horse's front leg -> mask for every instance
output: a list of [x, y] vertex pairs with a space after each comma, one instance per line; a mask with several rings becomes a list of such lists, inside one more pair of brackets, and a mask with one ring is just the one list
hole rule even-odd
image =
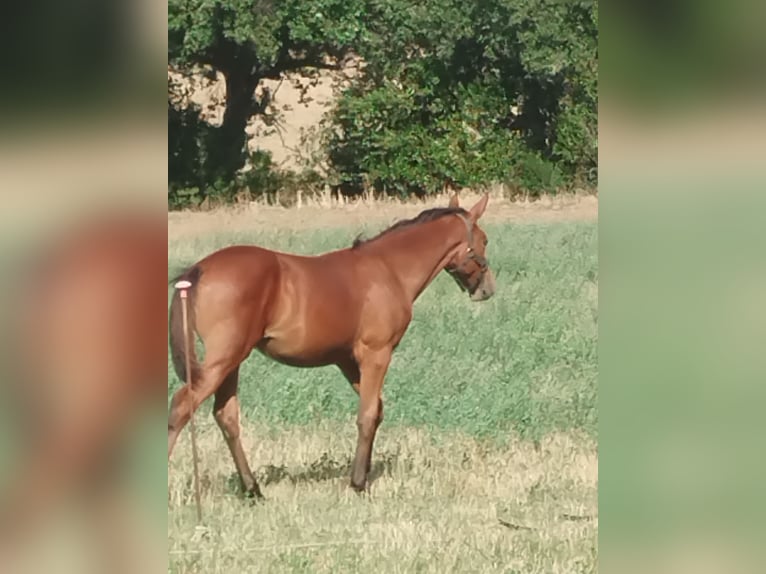
[[383, 406], [381, 396], [381, 392], [385, 376], [390, 363], [392, 350], [390, 348], [376, 349], [365, 348], [363, 352], [359, 353], [358, 360], [360, 376], [359, 389], [359, 408], [357, 420], [358, 432], [358, 439], [355, 458], [352, 469], [351, 482], [351, 487], [360, 492], [365, 490], [367, 486], [367, 478], [371, 464], [372, 449], [376, 432], [383, 418]]

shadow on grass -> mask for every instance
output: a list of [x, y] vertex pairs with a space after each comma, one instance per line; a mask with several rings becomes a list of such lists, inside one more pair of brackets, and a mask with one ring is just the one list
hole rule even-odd
[[[294, 485], [304, 483], [320, 482], [344, 478], [350, 478], [353, 456], [348, 456], [338, 460], [332, 457], [327, 453], [323, 453], [321, 457], [306, 466], [300, 467], [290, 467], [283, 465], [266, 465], [259, 468], [255, 473], [258, 483], [262, 487], [287, 481]], [[385, 474], [390, 474], [393, 469], [401, 465], [399, 453], [383, 453], [374, 456], [368, 479], [370, 484]], [[227, 478], [227, 490], [233, 493], [243, 494], [238, 474], [234, 472]], [[404, 465], [408, 468], [412, 465], [405, 461]]]

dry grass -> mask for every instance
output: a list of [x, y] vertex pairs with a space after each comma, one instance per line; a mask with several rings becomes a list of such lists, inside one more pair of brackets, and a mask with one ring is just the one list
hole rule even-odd
[[[449, 195], [438, 195], [424, 201], [372, 200], [361, 200], [345, 203], [322, 201], [309, 202], [300, 208], [287, 208], [256, 203], [220, 208], [209, 211], [168, 212], [168, 237], [169, 241], [200, 235], [218, 233], [224, 230], [228, 233], [270, 228], [300, 230], [322, 228], [357, 227], [373, 223], [387, 224], [399, 219], [411, 217], [428, 208], [448, 205]], [[595, 221], [598, 217], [598, 198], [592, 195], [572, 195], [542, 198], [536, 201], [510, 201], [497, 194], [492, 194], [489, 207], [482, 220], [486, 222], [534, 222]], [[479, 195], [461, 191], [461, 205], [470, 206], [478, 199]]]
[[195, 535], [192, 470], [188, 433], [183, 434], [169, 468], [168, 534], [170, 572], [437, 572], [591, 572], [596, 570], [597, 510], [597, 455], [594, 440], [569, 433], [550, 435], [538, 445], [508, 437], [504, 445], [486, 443], [458, 434], [430, 434], [422, 429], [382, 426], [374, 457], [372, 494], [367, 498], [360, 497], [347, 488], [349, 465], [356, 439], [353, 420], [278, 430], [250, 426], [245, 429], [244, 445], [267, 498], [266, 503], [253, 505], [240, 497], [229, 452], [209, 415], [199, 415], [199, 426], [205, 535]]

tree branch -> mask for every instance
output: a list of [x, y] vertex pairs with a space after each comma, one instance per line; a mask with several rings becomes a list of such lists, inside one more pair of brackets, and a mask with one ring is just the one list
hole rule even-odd
[[278, 62], [273, 66], [265, 70], [261, 73], [261, 77], [269, 79], [280, 79], [282, 73], [300, 70], [307, 68], [330, 70], [337, 70], [341, 69], [340, 63], [327, 63], [311, 57], [295, 59], [291, 58], [287, 61], [283, 62]]

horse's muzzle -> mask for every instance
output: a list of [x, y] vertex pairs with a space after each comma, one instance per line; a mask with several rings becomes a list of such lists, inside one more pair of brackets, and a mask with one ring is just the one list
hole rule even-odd
[[494, 275], [491, 269], [488, 268], [481, 282], [474, 292], [470, 296], [471, 301], [485, 301], [494, 295], [496, 288], [496, 284]]

